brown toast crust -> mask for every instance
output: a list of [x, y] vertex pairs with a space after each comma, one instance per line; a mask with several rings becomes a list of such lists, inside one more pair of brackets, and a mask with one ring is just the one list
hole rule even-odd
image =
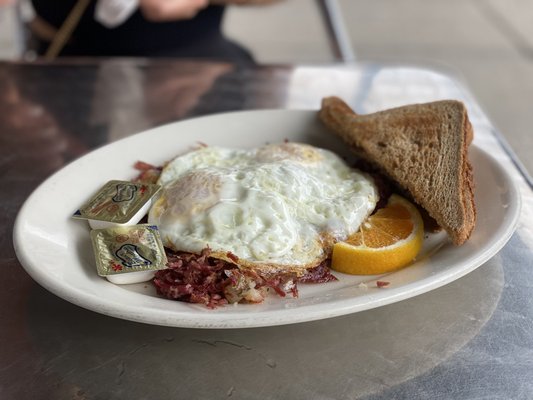
[[343, 101], [337, 97], [329, 97], [323, 99], [319, 117], [324, 124], [351, 146], [356, 155], [375, 165], [378, 169], [409, 194], [416, 203], [426, 210], [449, 235], [456, 245], [461, 245], [469, 238], [475, 226], [476, 216], [472, 167], [468, 159], [468, 148], [473, 138], [473, 132], [464, 104], [454, 100], [447, 100], [421, 104], [408, 105], [365, 115], [358, 115]]

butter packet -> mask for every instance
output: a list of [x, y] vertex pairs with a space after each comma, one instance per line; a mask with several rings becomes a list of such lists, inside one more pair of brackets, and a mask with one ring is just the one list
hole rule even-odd
[[74, 213], [73, 217], [75, 218], [88, 220], [92, 229], [100, 229], [120, 225], [133, 225], [139, 222], [147, 213], [152, 204], [154, 197], [159, 191], [161, 187], [155, 184], [134, 183], [127, 181], [113, 180], [106, 183], [88, 202], [83, 205]]
[[91, 236], [98, 275], [104, 276], [113, 283], [122, 284], [138, 283], [150, 280], [154, 275], [156, 270], [165, 269], [167, 260], [157, 226], [145, 224], [130, 226], [120, 226], [103, 229], [91, 230]]

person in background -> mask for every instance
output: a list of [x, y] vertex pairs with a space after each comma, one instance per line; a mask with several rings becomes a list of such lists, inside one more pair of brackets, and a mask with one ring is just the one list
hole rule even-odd
[[[226, 38], [222, 32], [221, 27], [225, 6], [233, 4], [243, 5], [272, 3], [279, 0], [40, 0], [31, 0], [35, 13], [35, 19], [29, 23], [33, 47], [39, 55], [45, 55], [65, 21], [76, 7], [83, 10], [57, 56], [68, 56], [185, 57], [189, 58], [231, 61], [238, 64], [253, 64], [253, 57], [246, 49]], [[15, 0], [0, 0], [0, 2], [7, 3]]]

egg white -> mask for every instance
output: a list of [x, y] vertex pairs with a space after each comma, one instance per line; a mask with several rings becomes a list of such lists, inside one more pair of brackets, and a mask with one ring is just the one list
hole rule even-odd
[[361, 223], [375, 208], [379, 195], [371, 179], [350, 167], [338, 156], [330, 151], [296, 143], [270, 144], [256, 149], [232, 149], [216, 147], [205, 147], [176, 158], [164, 167], [158, 183], [164, 187], [161, 195], [149, 212], [149, 223], [158, 225], [165, 246], [174, 250], [197, 253], [209, 246], [217, 255], [229, 252], [238, 257], [242, 265], [283, 269], [288, 267], [295, 269], [313, 267], [327, 257], [333, 241], [342, 240], [359, 229]]

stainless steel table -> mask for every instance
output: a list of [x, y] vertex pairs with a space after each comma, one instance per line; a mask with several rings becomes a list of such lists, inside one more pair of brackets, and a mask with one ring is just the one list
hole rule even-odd
[[[239, 69], [229, 64], [187, 61], [105, 60], [74, 60], [51, 64], [0, 63], [0, 180], [3, 193], [0, 199], [0, 270], [4, 279], [0, 296], [0, 399], [417, 399], [533, 399], [533, 191], [517, 167], [521, 164], [506, 153], [492, 125], [464, 85], [443, 73], [409, 67], [376, 65], [328, 66], [273, 66]], [[332, 94], [340, 95], [362, 113], [402, 104], [446, 98], [465, 100], [475, 129], [475, 144], [487, 150], [505, 166], [519, 185], [523, 201], [522, 219], [515, 234], [499, 254], [472, 273], [444, 287], [402, 302], [342, 317], [294, 325], [237, 330], [197, 330], [152, 326], [112, 318], [79, 308], [45, 291], [25, 273], [16, 258], [10, 238], [15, 217], [24, 200], [41, 181], [71, 160], [103, 144], [159, 124], [184, 118], [231, 110], [266, 108], [318, 108], [321, 97]]]

